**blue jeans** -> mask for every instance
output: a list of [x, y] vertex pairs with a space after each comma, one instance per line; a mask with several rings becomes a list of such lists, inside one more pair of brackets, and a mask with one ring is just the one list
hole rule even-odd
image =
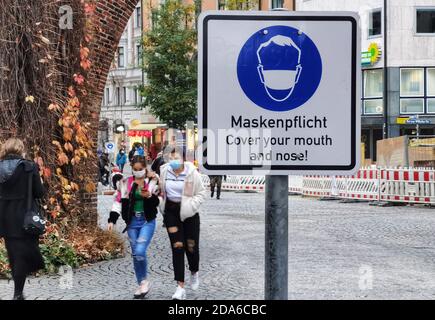
[[148, 247], [153, 237], [156, 226], [156, 218], [148, 223], [143, 216], [139, 217], [133, 216], [132, 220], [128, 228], [127, 232], [129, 239], [131, 247], [133, 259], [134, 269], [136, 277], [138, 284], [147, 278], [147, 255], [146, 255]]

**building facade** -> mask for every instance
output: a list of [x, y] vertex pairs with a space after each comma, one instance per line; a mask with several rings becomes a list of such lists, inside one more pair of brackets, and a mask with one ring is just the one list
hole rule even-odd
[[[435, 0], [429, 0], [309, 0], [296, 0], [296, 11], [352, 11], [360, 13], [361, 30], [362, 98], [361, 105], [362, 127], [362, 140], [365, 144], [365, 158], [376, 160], [376, 141], [386, 137], [396, 137], [402, 135], [435, 135]], [[386, 76], [386, 90], [384, 90], [384, 70], [385, 66], [387, 71]], [[414, 124], [413, 118], [418, 118], [419, 125]]]
[[154, 129], [165, 126], [152, 116], [147, 109], [141, 110], [139, 107], [142, 101], [138, 88], [146, 81], [142, 71], [142, 37], [145, 26], [144, 11], [141, 1], [139, 2], [122, 36], [110, 71], [107, 80], [104, 92], [100, 116], [100, 137], [99, 141], [100, 147], [103, 147], [105, 142], [110, 141], [114, 142], [118, 149], [124, 144], [129, 149], [134, 142], [149, 142], [152, 138], [152, 133]]
[[[104, 144], [109, 141], [114, 142], [117, 150], [124, 144], [128, 150], [136, 142], [144, 143], [148, 146], [152, 144], [162, 145], [167, 127], [157, 119], [146, 109], [138, 109], [142, 101], [138, 88], [146, 82], [146, 76], [142, 71], [142, 41], [143, 33], [151, 29], [153, 24], [153, 17], [157, 8], [165, 0], [140, 0], [121, 38], [106, 84], [101, 109], [100, 118], [99, 147], [104, 150]], [[292, 11], [294, 4], [294, 0], [250, 0], [236, 2], [239, 10], [270, 10], [276, 8], [285, 8]], [[228, 10], [228, 2], [224, 0], [202, 0], [201, 5], [201, 11], [214, 10]], [[186, 4], [194, 5], [194, 0], [185, 0]]]

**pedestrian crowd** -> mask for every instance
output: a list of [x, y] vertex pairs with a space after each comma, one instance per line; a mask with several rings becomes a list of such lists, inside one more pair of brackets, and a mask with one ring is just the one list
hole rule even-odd
[[[114, 227], [120, 218], [124, 220], [126, 227], [122, 232], [127, 234], [130, 245], [137, 286], [133, 295], [134, 299], [142, 299], [150, 292], [152, 284], [149, 278], [147, 259], [147, 251], [152, 245], [153, 236], [156, 231], [156, 218], [159, 213], [163, 215], [163, 226], [166, 230], [171, 247], [172, 262], [176, 287], [171, 299], [182, 300], [186, 299], [188, 287], [196, 291], [199, 287], [200, 249], [200, 208], [206, 197], [206, 191], [199, 172], [194, 163], [187, 161], [183, 148], [167, 146], [153, 158], [144, 145], [135, 142], [128, 154], [124, 146], [118, 151], [114, 159], [115, 164], [111, 162], [109, 154], [105, 152], [98, 152], [99, 181], [106, 186], [110, 185], [114, 190], [112, 209], [108, 213], [108, 230], [114, 233]], [[39, 247], [39, 238], [44, 232], [44, 219], [39, 201], [47, 191], [37, 163], [28, 159], [24, 144], [21, 140], [13, 138], [0, 145], [0, 238], [4, 238], [15, 287], [13, 299], [24, 300], [23, 291], [26, 279], [31, 274], [45, 267]], [[216, 189], [217, 199], [220, 199], [222, 176], [211, 177], [211, 198]], [[189, 271], [188, 286], [185, 285], [185, 258], [187, 258]], [[130, 164], [132, 174], [125, 172], [125, 165]]]

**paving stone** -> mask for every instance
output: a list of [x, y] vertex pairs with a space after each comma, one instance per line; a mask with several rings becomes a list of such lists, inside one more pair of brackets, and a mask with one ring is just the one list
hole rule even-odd
[[[433, 299], [435, 290], [435, 232], [435, 210], [418, 207], [377, 207], [362, 203], [343, 204], [336, 201], [319, 201], [315, 199], [290, 196], [289, 204], [289, 298], [294, 299]], [[236, 299], [257, 300], [263, 298], [264, 270], [264, 194], [224, 192], [221, 200], [211, 199], [207, 200], [201, 211], [201, 241], [200, 288], [197, 292], [187, 289], [187, 299]], [[58, 275], [33, 278], [26, 285], [27, 299], [73, 299], [97, 299], [108, 300], [131, 299], [136, 287], [131, 257], [128, 253], [124, 258], [98, 263], [74, 271], [72, 286], [65, 286], [65, 279]], [[159, 215], [156, 232], [148, 253], [149, 270], [152, 287], [147, 299], [170, 299], [176, 286], [173, 276], [170, 248], [166, 230], [161, 227], [162, 219]], [[99, 196], [99, 224], [105, 228], [111, 205], [111, 196]], [[0, 299], [10, 299], [14, 283], [2, 280], [0, 284]], [[120, 222], [115, 228], [119, 233], [125, 226]]]

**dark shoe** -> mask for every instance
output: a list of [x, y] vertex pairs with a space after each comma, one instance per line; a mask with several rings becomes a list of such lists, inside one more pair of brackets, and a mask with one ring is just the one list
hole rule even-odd
[[143, 299], [145, 296], [145, 294], [134, 294], [134, 299]]
[[14, 295], [13, 300], [25, 300], [25, 298], [23, 294], [18, 294], [20, 295]]
[[214, 192], [212, 190], [211, 194], [211, 198], [215, 197], [214, 196]]
[[217, 196], [217, 200], [220, 200], [220, 196]]

